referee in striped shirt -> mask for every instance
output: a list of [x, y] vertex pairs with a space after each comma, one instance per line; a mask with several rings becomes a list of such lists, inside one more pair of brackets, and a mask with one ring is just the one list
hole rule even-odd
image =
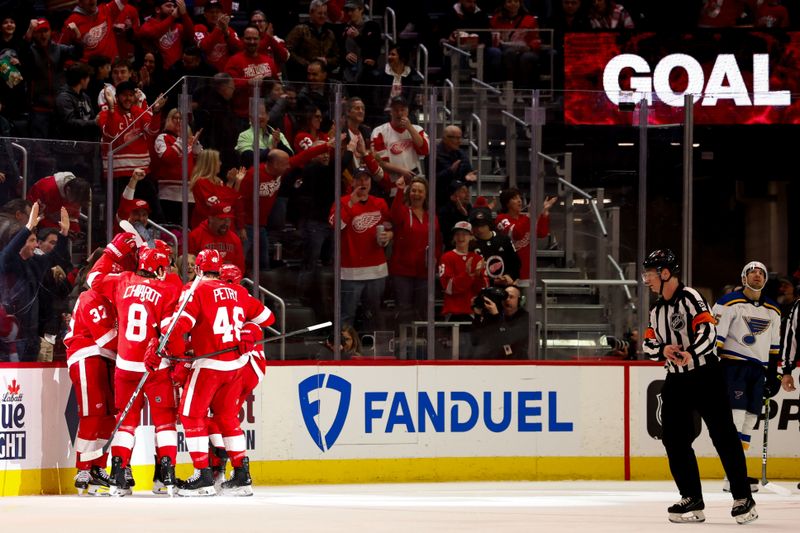
[[671, 521], [703, 521], [704, 506], [698, 465], [692, 445], [695, 435], [693, 413], [698, 412], [705, 422], [730, 484], [734, 505], [731, 514], [740, 522], [751, 521], [757, 517], [747, 477], [745, 457], [732, 416], [726, 383], [716, 351], [716, 334], [715, 321], [705, 300], [695, 289], [685, 286], [676, 276], [679, 270], [677, 258], [670, 249], [652, 251], [643, 264], [644, 270], [642, 276], [645, 285], [659, 297], [650, 313], [650, 326], [645, 333], [644, 352], [651, 359], [666, 359], [667, 374], [661, 393], [662, 441], [666, 451], [671, 472], [683, 500], [668, 509]]

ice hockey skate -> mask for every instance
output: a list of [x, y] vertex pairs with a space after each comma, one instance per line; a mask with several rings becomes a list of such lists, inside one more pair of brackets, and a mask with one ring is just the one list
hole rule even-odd
[[79, 470], [74, 479], [74, 485], [77, 490], [79, 496], [84, 494], [88, 489], [89, 482], [91, 479], [91, 475], [89, 470]]
[[746, 524], [755, 520], [758, 518], [758, 514], [755, 508], [755, 501], [750, 497], [744, 499], [734, 500], [731, 514], [735, 519], [737, 523], [741, 525]]
[[210, 466], [202, 469], [195, 469], [193, 475], [178, 486], [177, 495], [184, 497], [207, 496], [213, 496], [217, 493], [214, 487], [214, 479]]
[[226, 467], [227, 462], [225, 461], [219, 466], [212, 467], [212, 474], [213, 474], [215, 490], [219, 493], [220, 492], [222, 483], [226, 481], [225, 477]]
[[122, 458], [118, 456], [112, 457], [112, 465], [110, 477], [110, 495], [120, 497], [132, 494], [132, 491], [126, 479], [126, 469], [122, 465]]
[[249, 458], [245, 457], [242, 461], [241, 467], [235, 467], [230, 479], [221, 484], [221, 488], [220, 495], [229, 496], [253, 496], [252, 485], [252, 481], [249, 472]]
[[129, 465], [125, 467], [124, 472], [125, 478], [128, 485], [131, 488], [135, 487], [135, 480], [132, 475], [132, 469], [130, 463]]
[[705, 522], [705, 517], [703, 512], [704, 508], [704, 503], [701, 497], [684, 497], [678, 502], [668, 508], [669, 517], [669, 521], [675, 523], [686, 523]]
[[88, 484], [88, 494], [95, 496], [108, 496], [110, 492], [111, 479], [106, 471], [98, 466], [92, 466], [90, 473], [91, 478]]
[[[758, 479], [748, 476], [747, 478], [749, 485], [750, 483], [751, 492], [755, 493], [759, 491], [760, 484]], [[723, 481], [723, 491], [730, 494], [730, 483], [726, 476]]]
[[159, 495], [165, 495], [174, 496], [176, 491], [176, 485], [175, 468], [169, 457], [164, 456], [154, 469], [153, 484], [152, 493]]

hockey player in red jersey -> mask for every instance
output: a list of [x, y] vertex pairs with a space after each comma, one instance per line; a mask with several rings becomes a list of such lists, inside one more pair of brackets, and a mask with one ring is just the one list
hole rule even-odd
[[212, 357], [195, 360], [185, 386], [179, 409], [189, 451], [195, 470], [193, 475], [180, 486], [178, 494], [182, 496], [208, 496], [216, 493], [208, 455], [209, 446], [207, 412], [211, 408], [222, 435], [224, 444], [234, 469], [231, 479], [222, 483], [221, 494], [246, 496], [252, 493], [245, 439], [238, 420], [242, 389], [242, 370], [249, 362], [248, 345], [243, 352], [238, 349], [242, 338], [242, 327], [246, 321], [264, 327], [274, 322], [274, 315], [261, 302], [250, 296], [243, 287], [229, 285], [218, 278], [222, 260], [217, 250], [205, 249], [198, 254], [196, 261], [197, 275], [203, 277], [182, 312], [176, 319], [168, 344], [169, 351], [176, 354], [182, 352], [182, 335], [189, 332], [194, 353], [200, 355], [226, 349], [231, 351]]
[[114, 400], [112, 385], [117, 344], [116, 314], [108, 299], [90, 288], [81, 293], [75, 305], [64, 342], [67, 350], [67, 365], [70, 378], [73, 383], [78, 407], [79, 423], [75, 445], [77, 474], [75, 478], [75, 486], [80, 494], [87, 490], [90, 495], [104, 495], [109, 493], [109, 477], [105, 470], [107, 454], [89, 462], [81, 456], [85, 453], [99, 449], [106, 443], [115, 425]]
[[[111, 301], [118, 314], [118, 352], [114, 383], [116, 407], [122, 411], [146, 371], [145, 362], [146, 341], [157, 337], [172, 315], [181, 287], [163, 280], [170, 265], [168, 256], [156, 249], [141, 248], [136, 272], [111, 273], [111, 263], [133, 252], [135, 246], [130, 240], [116, 244], [117, 253], [108, 249], [89, 274], [98, 274], [92, 280], [92, 287]], [[149, 374], [142, 390], [147, 397], [152, 421], [155, 427], [156, 449], [159, 458], [161, 479], [168, 488], [175, 485], [174, 467], [177, 452], [176, 408], [168, 361], [164, 360], [160, 366]], [[144, 398], [139, 394], [112, 441], [112, 495], [125, 495], [131, 492], [124, 470], [129, 463], [135, 440], [135, 429], [139, 425]]]

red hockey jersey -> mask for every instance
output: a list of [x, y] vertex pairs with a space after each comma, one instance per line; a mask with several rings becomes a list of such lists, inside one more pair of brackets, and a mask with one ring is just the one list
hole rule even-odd
[[73, 310], [68, 332], [64, 338], [66, 349], [68, 367], [79, 361], [92, 356], [101, 356], [112, 360], [116, 359], [117, 341], [116, 314], [109, 300], [94, 290], [90, 289], [80, 294]]

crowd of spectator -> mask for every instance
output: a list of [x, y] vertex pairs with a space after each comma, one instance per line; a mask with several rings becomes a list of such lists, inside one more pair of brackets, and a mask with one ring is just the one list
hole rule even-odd
[[[385, 299], [395, 301], [394, 320], [413, 321], [426, 316], [427, 250], [433, 245], [440, 275], [459, 260], [467, 268], [440, 277], [445, 319], [460, 320], [473, 314], [471, 305], [483, 286], [523, 287], [529, 275], [527, 246], [531, 243], [531, 226], [520, 191], [510, 190], [501, 195], [497, 220], [490, 205], [470, 192], [477, 175], [463, 149], [462, 130], [455, 125], [445, 128], [440, 139], [431, 139], [415, 121], [423, 104], [422, 81], [409, 43], [428, 42], [433, 66], [444, 65], [440, 42], [466, 47], [479, 43], [486, 47], [488, 80], [512, 79], [521, 89], [537, 86], [541, 28], [569, 31], [652, 29], [672, 17], [660, 18], [664, 3], [602, 0], [485, 0], [376, 2], [377, 8], [394, 7], [400, 23], [399, 40], [384, 50], [381, 30], [361, 0], [319, 0], [286, 6], [271, 2], [211, 0], [66, 0], [58, 2], [0, 0], [0, 137], [70, 140], [69, 159], [42, 142], [39, 155], [54, 159], [55, 170], [33, 173], [23, 199], [20, 176], [6, 142], [0, 142], [0, 240], [3, 244], [2, 273], [3, 321], [17, 320], [17, 342], [4, 342], [4, 357], [40, 357], [42, 339], [56, 338], [68, 319], [65, 294], [79, 292], [78, 267], [70, 262], [68, 241], [83, 238], [77, 215], [89, 203], [91, 191], [105, 198], [103, 177], [111, 170], [115, 214], [148, 232], [148, 220], [180, 227], [183, 208], [182, 171], [185, 158], [189, 175], [189, 254], [204, 248], [220, 249], [227, 262], [252, 270], [252, 242], [259, 235], [259, 270], [269, 270], [275, 261], [270, 252], [277, 240], [270, 230], [292, 223], [301, 234], [302, 254], [297, 287], [306, 300], [312, 299], [321, 268], [330, 265], [335, 181], [341, 178], [342, 250], [342, 312], [344, 323], [369, 330], [386, 327]], [[715, 27], [741, 25], [790, 28], [798, 13], [794, 2], [774, 0], [711, 0], [697, 3], [695, 25]], [[179, 81], [191, 75], [189, 114], [182, 113]], [[540, 237], [548, 233], [548, 212], [554, 199], [548, 199], [533, 231]], [[334, 86], [340, 83], [346, 100], [342, 117], [333, 114]], [[431, 142], [437, 145], [436, 179], [425, 178]], [[336, 141], [342, 144], [342, 176], [335, 176], [331, 158]], [[436, 213], [435, 243], [428, 243], [430, 209]], [[260, 97], [251, 118], [251, 97], [257, 87]], [[429, 205], [429, 186], [436, 186], [436, 205]], [[260, 151], [261, 166], [253, 168], [255, 147]], [[473, 35], [462, 30], [485, 30]]]

